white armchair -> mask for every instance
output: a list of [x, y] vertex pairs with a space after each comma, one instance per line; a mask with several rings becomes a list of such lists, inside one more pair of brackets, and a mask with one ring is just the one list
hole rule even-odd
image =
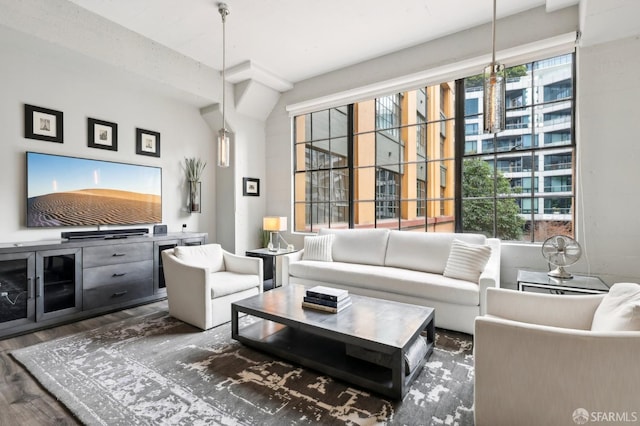
[[238, 256], [226, 251], [218, 244], [207, 244], [202, 246], [178, 247], [162, 251], [163, 269], [165, 278], [170, 315], [185, 322], [205, 330], [231, 320], [231, 303], [261, 293], [263, 284], [263, 267], [261, 258]]
[[489, 287], [487, 291], [487, 316], [476, 318], [474, 342], [475, 364], [475, 413], [476, 425], [576, 425], [573, 415], [599, 416], [603, 413], [618, 413], [622, 416], [640, 416], [640, 363], [638, 359], [640, 352], [640, 331], [601, 332], [591, 331], [592, 319], [604, 295], [575, 296], [528, 293]]

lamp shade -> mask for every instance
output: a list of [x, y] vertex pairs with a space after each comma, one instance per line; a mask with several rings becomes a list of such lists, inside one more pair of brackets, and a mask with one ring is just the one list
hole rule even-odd
[[278, 217], [271, 216], [263, 218], [263, 230], [275, 232], [279, 231], [283, 231], [287, 230], [287, 217]]
[[220, 129], [218, 139], [218, 167], [229, 167], [230, 163], [230, 148], [228, 132], [224, 129]]

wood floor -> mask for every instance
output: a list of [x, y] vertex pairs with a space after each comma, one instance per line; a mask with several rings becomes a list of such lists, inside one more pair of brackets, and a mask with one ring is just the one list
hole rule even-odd
[[81, 321], [4, 340], [0, 340], [0, 425], [77, 425], [81, 424], [71, 413], [42, 387], [20, 364], [16, 362], [10, 354], [12, 350], [95, 328], [124, 319], [160, 311], [168, 311], [167, 304], [165, 300]]

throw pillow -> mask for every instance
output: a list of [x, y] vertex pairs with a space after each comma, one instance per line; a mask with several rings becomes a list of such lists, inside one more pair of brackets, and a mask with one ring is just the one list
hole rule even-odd
[[326, 234], [328, 235], [314, 236], [308, 236], [304, 238], [304, 247], [303, 260], [312, 260], [329, 262], [333, 261], [332, 254], [332, 246], [335, 236], [334, 234]]
[[443, 275], [447, 277], [478, 283], [479, 278], [491, 255], [491, 248], [487, 245], [482, 245], [467, 243], [456, 239], [452, 242], [449, 255]]
[[204, 268], [210, 268], [210, 272], [217, 272], [225, 269], [222, 249], [219, 244], [204, 244], [206, 245], [192, 246], [178, 246], [174, 248], [174, 254], [176, 257], [189, 265]]
[[609, 293], [604, 296], [594, 314], [591, 331], [640, 331], [640, 285], [633, 283], [616, 283], [610, 289]]

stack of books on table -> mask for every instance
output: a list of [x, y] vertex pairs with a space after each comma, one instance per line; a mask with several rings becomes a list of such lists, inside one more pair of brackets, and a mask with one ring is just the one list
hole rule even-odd
[[310, 308], [327, 312], [336, 313], [346, 308], [352, 304], [351, 299], [347, 290], [339, 289], [323, 286], [316, 286], [307, 290], [302, 303], [303, 308]]

